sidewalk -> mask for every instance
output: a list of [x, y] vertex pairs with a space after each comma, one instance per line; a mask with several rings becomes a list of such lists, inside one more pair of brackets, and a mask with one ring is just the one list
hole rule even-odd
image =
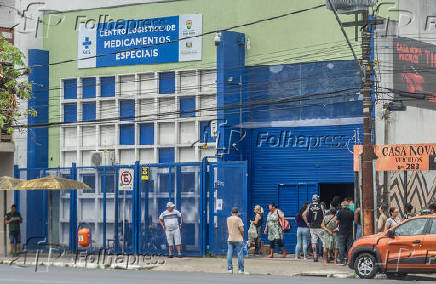
[[[332, 264], [325, 265], [321, 262], [313, 262], [313, 260], [295, 260], [293, 254], [284, 259], [278, 255], [277, 258], [270, 259], [263, 257], [252, 257], [246, 258], [244, 262], [246, 272], [251, 274], [264, 275], [297, 276], [301, 275], [308, 276], [339, 277], [342, 278], [353, 277], [354, 272], [346, 266], [340, 266]], [[193, 258], [169, 259], [165, 265], [155, 267], [153, 270], [158, 271], [196, 272], [217, 273], [227, 273], [227, 260], [223, 257], [218, 257], [214, 258]], [[233, 264], [237, 269], [237, 259], [233, 258]]]
[[[194, 257], [172, 258], [161, 257], [157, 263], [142, 260], [134, 261], [134, 256], [130, 256], [129, 264], [127, 266], [127, 255], [123, 261], [120, 257], [117, 261], [109, 261], [108, 255], [105, 261], [94, 256], [87, 259], [83, 257], [76, 258], [76, 255], [67, 255], [60, 257], [53, 257], [49, 262], [47, 255], [39, 255], [37, 270], [46, 270], [49, 266], [62, 267], [83, 268], [94, 269], [117, 269], [140, 270], [159, 271], [182, 272], [219, 273], [227, 273], [227, 261], [225, 257]], [[332, 264], [325, 265], [321, 262], [314, 263], [312, 259], [308, 260], [295, 260], [293, 254], [284, 259], [278, 254], [276, 258], [270, 259], [263, 257], [249, 257], [245, 259], [245, 269], [249, 274], [258, 275], [302, 276], [336, 277], [341, 278], [353, 277], [354, 272], [346, 266], [340, 266]], [[0, 263], [6, 265], [13, 263], [12, 265], [36, 266], [36, 255], [28, 255], [25, 261], [23, 257], [16, 259], [1, 257]], [[237, 269], [237, 259], [233, 258], [233, 264]]]

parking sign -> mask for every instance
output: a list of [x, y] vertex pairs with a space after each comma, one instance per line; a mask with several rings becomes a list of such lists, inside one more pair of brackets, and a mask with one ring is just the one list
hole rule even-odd
[[134, 169], [128, 168], [124, 169], [120, 169], [119, 172], [119, 179], [118, 177], [119, 183], [119, 190], [133, 190], [134, 188]]

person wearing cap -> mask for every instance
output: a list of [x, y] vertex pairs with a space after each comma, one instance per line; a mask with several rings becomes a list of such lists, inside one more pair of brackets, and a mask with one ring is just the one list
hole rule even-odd
[[232, 210], [232, 216], [227, 218], [228, 240], [228, 249], [227, 254], [228, 272], [233, 274], [233, 265], [232, 260], [233, 252], [236, 252], [238, 257], [238, 274], [245, 274], [244, 269], [244, 250], [243, 252], [244, 244], [244, 225], [242, 219], [238, 215], [239, 211], [237, 207], [233, 207]]
[[347, 257], [349, 249], [353, 246], [353, 229], [354, 215], [353, 211], [349, 209], [349, 205], [347, 201], [343, 201], [341, 204], [342, 209], [339, 212], [336, 218], [336, 221], [339, 226], [339, 229], [337, 234], [339, 251], [339, 257], [338, 264], [342, 264], [346, 263], [345, 258]]
[[[173, 244], [175, 245], [178, 253], [178, 257], [181, 257], [181, 235], [180, 230], [182, 226], [183, 222], [183, 216], [179, 211], [175, 209], [175, 204], [172, 202], [167, 202], [167, 210], [161, 213], [158, 220], [162, 228], [165, 232], [167, 240], [169, 247], [169, 257], [172, 258], [173, 256]], [[178, 220], [180, 217], [180, 225]]]
[[311, 240], [314, 258], [314, 262], [318, 262], [318, 255], [317, 246], [319, 240], [322, 244], [324, 237], [324, 231], [321, 226], [324, 219], [324, 213], [323, 209], [319, 203], [319, 196], [315, 194], [312, 197], [312, 202], [303, 214], [303, 220], [307, 223], [309, 228], [310, 228]]

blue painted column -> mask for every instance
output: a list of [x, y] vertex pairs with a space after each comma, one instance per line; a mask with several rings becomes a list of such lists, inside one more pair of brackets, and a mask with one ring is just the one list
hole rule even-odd
[[[77, 249], [78, 242], [77, 237], [77, 225], [78, 227], [77, 220], [77, 190], [70, 190], [70, 220], [69, 218], [70, 226], [70, 238], [69, 247], [72, 252], [76, 251]], [[76, 180], [77, 180], [77, 172], [76, 163], [72, 163], [71, 172], [70, 171], [71, 177], [71, 179]]]
[[[14, 190], [14, 203], [16, 206], [17, 211], [20, 212], [20, 191], [18, 190]], [[19, 179], [20, 179], [20, 171], [18, 165], [14, 165], [14, 178]]]
[[240, 128], [236, 126], [242, 123], [243, 111], [242, 106], [246, 100], [246, 81], [245, 58], [245, 36], [241, 33], [229, 31], [223, 31], [219, 33], [221, 40], [217, 47], [217, 115], [218, 137], [218, 148], [219, 160], [225, 161], [228, 160], [240, 160], [242, 156], [240, 151], [235, 150], [239, 143], [240, 139], [243, 134]]
[[[246, 198], [246, 195], [240, 193], [240, 200], [236, 200], [236, 196], [230, 196], [229, 186], [233, 181], [232, 169], [224, 167], [222, 162], [231, 161], [240, 161], [243, 157], [241, 148], [245, 130], [239, 126], [243, 123], [244, 111], [243, 107], [247, 100], [245, 57], [245, 35], [241, 33], [229, 31], [222, 31], [216, 35], [221, 38], [217, 48], [217, 127], [218, 131], [217, 144], [218, 166], [213, 170], [217, 171], [217, 180], [223, 183], [214, 187], [214, 171], [210, 170], [209, 183], [209, 198], [210, 210], [214, 210], [214, 214], [210, 214], [209, 227], [209, 243], [211, 251], [217, 252], [222, 249], [219, 244], [224, 240], [223, 236], [225, 230], [219, 227], [215, 228], [215, 220], [214, 215], [217, 216], [217, 220], [222, 220], [231, 213], [231, 207], [239, 205], [242, 216], [246, 216], [246, 212], [242, 211], [241, 205]], [[223, 199], [222, 210], [215, 210], [214, 198], [216, 193], [217, 199]], [[233, 190], [235, 191], [244, 186], [243, 184], [237, 184]]]
[[106, 205], [107, 199], [106, 180], [106, 167], [104, 167], [103, 170], [102, 182], [103, 198], [103, 249], [106, 249], [106, 239], [107, 221], [107, 211], [106, 213], [107, 207], [107, 203]]
[[141, 206], [140, 202], [141, 190], [141, 168], [138, 160], [137, 162], [136, 160], [134, 170], [134, 190], [132, 198], [132, 214], [133, 212], [132, 220], [133, 226], [132, 224], [133, 244], [133, 253], [138, 254], [139, 252], [139, 242], [140, 238], [139, 235], [141, 231]]
[[[28, 103], [28, 108], [33, 109], [37, 111], [37, 117], [28, 116], [28, 124], [31, 125], [43, 123], [48, 123], [49, 85], [49, 52], [37, 49], [30, 49], [28, 53], [28, 63], [30, 70], [28, 81], [32, 83], [31, 98]], [[30, 170], [32, 169], [48, 167], [48, 127], [28, 128], [27, 143], [28, 148], [27, 157], [27, 179], [40, 178], [40, 170]], [[26, 238], [43, 236], [45, 226], [43, 218], [45, 209], [43, 205], [43, 191], [29, 191], [26, 193], [27, 205], [27, 213], [24, 217], [24, 222], [26, 226]]]

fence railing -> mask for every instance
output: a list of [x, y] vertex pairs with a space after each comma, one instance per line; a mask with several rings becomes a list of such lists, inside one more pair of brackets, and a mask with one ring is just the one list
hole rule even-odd
[[[206, 231], [204, 227], [207, 220], [203, 208], [207, 187], [203, 183], [204, 170], [208, 169], [200, 163], [173, 163], [140, 165], [138, 161], [135, 165], [118, 166], [80, 167], [55, 168], [27, 169], [15, 167], [15, 178], [30, 179], [51, 175], [79, 180], [89, 185], [92, 190], [80, 191], [71, 190], [65, 191], [48, 191], [48, 190], [21, 192], [15, 195], [15, 201], [20, 207], [26, 229], [22, 230], [22, 238], [26, 240], [35, 236], [46, 237], [48, 243], [65, 247], [74, 252], [81, 248], [77, 246], [77, 229], [79, 225], [89, 226], [92, 233], [93, 250], [105, 249], [115, 253], [130, 253], [153, 254], [167, 253], [165, 233], [158, 224], [159, 214], [165, 210], [167, 201], [173, 201], [184, 216], [184, 223], [182, 231], [183, 249], [186, 255], [204, 255], [206, 246]], [[26, 246], [38, 245], [30, 242]]]

